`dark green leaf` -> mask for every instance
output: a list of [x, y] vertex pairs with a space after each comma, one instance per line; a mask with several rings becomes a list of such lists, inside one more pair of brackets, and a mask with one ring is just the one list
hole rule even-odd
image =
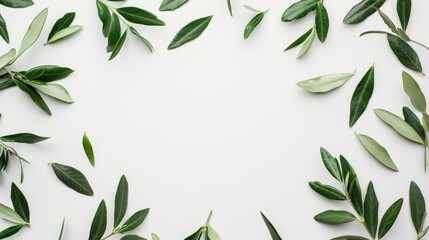
[[103, 25], [103, 27], [102, 29], [104, 37], [108, 37], [111, 21], [111, 14], [108, 8], [104, 3], [99, 0], [96, 0], [97, 9], [99, 17]]
[[227, 4], [228, 10], [231, 16], [232, 18], [233, 16], [233, 12], [231, 2], [231, 0], [227, 0]]
[[346, 158], [344, 156], [340, 155], [340, 162], [342, 174], [343, 181], [344, 181], [347, 174], [354, 174], [355, 176], [355, 172], [353, 168]]
[[117, 56], [121, 49], [124, 43], [127, 36], [127, 32], [128, 32], [126, 29], [116, 44], [109, 59], [109, 61], [113, 59]]
[[316, 9], [319, 0], [302, 0], [293, 4], [288, 8], [285, 10], [282, 16], [281, 20], [284, 22], [289, 22], [296, 19], [299, 19], [306, 16], [308, 13]]
[[1, 140], [5, 142], [10, 142], [25, 143], [32, 144], [47, 140], [50, 137], [43, 137], [39, 136], [29, 133], [19, 133], [17, 134], [9, 135], [0, 137]]
[[175, 35], [173, 39], [170, 43], [168, 47], [168, 50], [174, 49], [181, 46], [182, 45], [195, 39], [201, 35], [207, 27], [209, 24], [213, 16], [208, 16], [193, 21], [189, 23], [185, 26]]
[[388, 33], [387, 37], [389, 44], [390, 47], [399, 60], [404, 66], [416, 71], [421, 72], [423, 71], [420, 61], [419, 57], [415, 51], [410, 45], [400, 38], [394, 35]]
[[137, 235], [125, 235], [127, 236], [123, 236], [120, 240], [146, 240], [146, 239]]
[[374, 13], [383, 5], [386, 0], [363, 0], [352, 8], [348, 13], [343, 20], [343, 23], [348, 24], [354, 24], [359, 23], [361, 22]]
[[411, 13], [412, 1], [410, 0], [397, 0], [397, 13], [401, 23], [401, 25], [404, 30], [408, 29], [407, 28]]
[[[41, 65], [43, 66], [38, 66], [31, 69], [23, 73], [28, 79], [41, 81], [46, 82], [50, 82], [62, 79], [68, 76], [75, 71], [69, 68], [53, 65]], [[41, 72], [43, 74], [38, 74]]]
[[356, 174], [349, 172], [349, 187], [348, 191], [351, 202], [357, 213], [361, 216], [363, 215], [364, 207], [362, 201], [362, 193], [360, 185], [357, 177]]
[[61, 228], [59, 236], [59, 240], [62, 240], [63, 235], [64, 231], [65, 223], [65, 217], [62, 222]]
[[30, 221], [30, 212], [29, 208], [28, 203], [24, 195], [17, 186], [13, 183], [12, 182], [11, 193], [11, 198], [13, 205], [14, 209], [22, 218], [24, 220], [29, 223]]
[[93, 196], [93, 191], [89, 183], [84, 175], [78, 170], [72, 167], [64, 165], [57, 163], [53, 163], [49, 164], [51, 165], [55, 173], [59, 180], [61, 180], [65, 185], [79, 193], [89, 196]]
[[165, 24], [162, 20], [158, 19], [156, 15], [145, 10], [135, 7], [123, 7], [117, 9], [117, 12], [122, 15], [125, 19], [133, 23], [145, 25], [156, 26], [164, 26]]
[[143, 42], [152, 53], [154, 52], [154, 48], [152, 44], [151, 45], [150, 41], [145, 38], [134, 28], [130, 26], [129, 28], [130, 32], [138, 37], [139, 37], [139, 39], [143, 41]]
[[395, 222], [401, 210], [403, 202], [403, 198], [399, 199], [390, 206], [382, 217], [379, 228], [378, 237], [380, 239], [389, 231]]
[[351, 235], [343, 235], [345, 236], [341, 236], [330, 239], [332, 240], [369, 240], [369, 239], [364, 237]]
[[200, 240], [200, 238], [203, 234], [204, 233], [207, 231], [207, 227], [204, 226], [204, 227], [199, 228], [196, 232], [184, 239], [187, 240]]
[[265, 16], [265, 12], [260, 12], [250, 20], [248, 24], [246, 26], [244, 32], [244, 39], [247, 39], [251, 34], [254, 30], [260, 23], [264, 17]]
[[271, 236], [272, 240], [282, 240], [282, 239], [275, 228], [265, 215], [261, 212], [260, 212], [262, 216], [263, 220], [267, 227]]
[[103, 199], [99, 205], [94, 217], [91, 225], [90, 234], [88, 240], [100, 240], [103, 236], [106, 230], [107, 224], [107, 212], [106, 205], [104, 200]]
[[322, 148], [320, 148], [321, 157], [323, 162], [323, 163], [330, 174], [336, 179], [341, 182], [342, 177], [341, 175], [341, 171], [339, 165], [338, 160], [331, 155], [326, 149]]
[[23, 91], [28, 94], [35, 104], [38, 106], [49, 115], [53, 115], [52, 114], [49, 108], [43, 99], [40, 95], [34, 88], [23, 83], [17, 80], [14, 80], [15, 84]]
[[8, 44], [10, 40], [9, 41], [9, 36], [7, 28], [6, 22], [2, 16], [0, 13], [0, 35]]
[[0, 4], [6, 6], [6, 7], [17, 8], [24, 8], [30, 6], [34, 4], [34, 2], [30, 0], [0, 0]]
[[182, 6], [190, 0], [163, 0], [159, 8], [159, 11], [171, 11], [176, 9]]
[[86, 155], [88, 159], [92, 166], [95, 166], [95, 157], [92, 145], [89, 139], [86, 134], [85, 132], [82, 140], [82, 144]]
[[296, 40], [285, 49], [284, 51], [286, 51], [296, 47], [305, 41], [312, 32], [313, 30], [313, 28], [310, 29]]
[[371, 98], [373, 92], [374, 86], [374, 66], [372, 66], [366, 73], [362, 79], [357, 86], [353, 94], [350, 105], [349, 127], [352, 127], [357, 121], [366, 109]]
[[403, 88], [405, 92], [409, 97], [411, 101], [411, 102], [416, 109], [421, 112], [424, 113], [426, 112], [426, 99], [419, 85], [415, 79], [409, 74], [403, 70], [402, 74], [403, 84]]
[[325, 41], [328, 34], [329, 26], [329, 19], [327, 11], [322, 2], [319, 2], [316, 9], [316, 14], [315, 18], [316, 28], [317, 35], [319, 39], [322, 43]]
[[369, 232], [373, 239], [375, 238], [377, 232], [378, 222], [378, 213], [379, 203], [372, 182], [370, 182], [368, 186], [367, 191], [365, 198], [364, 205], [364, 214], [365, 224], [367, 225], [368, 229]]
[[424, 141], [426, 137], [425, 131], [423, 126], [417, 116], [412, 111], [412, 110], [407, 107], [403, 107], [403, 113], [405, 122], [409, 124], [419, 135], [422, 139]]
[[70, 26], [74, 19], [76, 14], [74, 13], [76, 12], [69, 12], [71, 13], [66, 13], [63, 17], [57, 20], [48, 36], [48, 41], [58, 32], [61, 30], [66, 28]]
[[24, 226], [25, 225], [15, 225], [10, 227], [9, 227], [5, 229], [0, 232], [0, 239], [4, 239], [9, 237], [15, 234], [21, 230]]
[[132, 230], [142, 224], [149, 212], [149, 210], [148, 208], [139, 211], [133, 214], [130, 218], [126, 220], [124, 224], [119, 228], [118, 233], [124, 233]]
[[339, 190], [333, 187], [328, 185], [324, 185], [321, 183], [317, 181], [315, 182], [309, 182], [310, 187], [316, 192], [325, 197], [329, 199], [336, 200], [346, 200], [346, 196]]
[[0, 90], [3, 90], [11, 87], [16, 86], [14, 82], [10, 76], [11, 75], [5, 75], [0, 77]]
[[410, 207], [411, 215], [414, 226], [417, 233], [418, 233], [422, 230], [426, 213], [425, 199], [420, 189], [416, 183], [415, 182], [411, 182], [409, 191]]
[[113, 13], [108, 36], [108, 41], [107, 52], [111, 52], [114, 48], [116, 44], [120, 38], [121, 34], [121, 28], [120, 21], [117, 15], [118, 14]]
[[314, 217], [314, 221], [315, 220], [322, 223], [331, 224], [341, 224], [351, 222], [356, 220], [356, 218], [352, 213], [345, 211], [328, 210], [324, 212], [320, 213]]
[[115, 197], [114, 221], [114, 228], [115, 228], [119, 225], [126, 213], [128, 204], [128, 183], [126, 178], [123, 174], [118, 185]]

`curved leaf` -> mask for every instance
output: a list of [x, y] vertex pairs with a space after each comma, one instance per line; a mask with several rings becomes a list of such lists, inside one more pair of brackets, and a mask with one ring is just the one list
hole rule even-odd
[[163, 0], [159, 8], [159, 11], [172, 11], [182, 6], [190, 0]]
[[195, 39], [201, 35], [207, 27], [209, 24], [213, 16], [208, 16], [193, 21], [186, 25], [178, 32], [170, 43], [168, 47], [168, 50], [174, 49], [186, 43]]
[[394, 35], [388, 33], [387, 37], [389, 44], [390, 47], [399, 60], [404, 66], [416, 71], [421, 72], [423, 71], [420, 61], [419, 57], [415, 51], [410, 45], [400, 38]]
[[319, 39], [322, 43], [326, 40], [328, 34], [329, 26], [329, 20], [328, 13], [322, 2], [319, 2], [316, 9], [316, 14], [315, 19], [316, 29], [317, 35]]
[[375, 159], [388, 168], [394, 171], [398, 171], [397, 167], [391, 158], [387, 150], [376, 141], [372, 138], [366, 135], [360, 134], [356, 134], [356, 135], [360, 142], [364, 147]]
[[403, 198], [399, 199], [390, 206], [382, 217], [379, 228], [378, 237], [380, 239], [389, 231], [395, 222], [401, 210], [403, 202]]
[[405, 92], [409, 97], [413, 106], [419, 111], [423, 113], [427, 112], [426, 111], [426, 100], [424, 95], [419, 85], [415, 79], [409, 74], [404, 71], [402, 72], [403, 88]]
[[149, 212], [149, 211], [148, 207], [147, 209], [143, 209], [135, 213], [128, 219], [125, 222], [118, 230], [117, 232], [120, 233], [124, 233], [132, 230], [136, 228], [140, 225], [142, 224]]
[[417, 233], [421, 233], [420, 232], [424, 223], [424, 219], [426, 214], [426, 210], [425, 201], [424, 197], [420, 189], [416, 183], [411, 181], [410, 185], [409, 194], [410, 207], [411, 215], [414, 226]]
[[365, 111], [372, 96], [373, 91], [374, 87], [374, 66], [372, 66], [366, 73], [357, 86], [353, 94], [350, 105], [349, 127], [353, 126]]
[[55, 34], [61, 30], [66, 28], [70, 26], [74, 19], [76, 14], [75, 12], [70, 12], [68, 13], [67, 13], [62, 17], [56, 21], [50, 33], [49, 32], [48, 41], [52, 38]]
[[16, 50], [13, 48], [12, 48], [5, 54], [1, 56], [0, 57], [0, 69], [4, 68], [5, 66], [9, 65], [10, 62], [15, 58], [16, 54]]
[[35, 3], [31, 0], [0, 0], [0, 4], [7, 7], [16, 8], [24, 8], [32, 5]]
[[88, 159], [92, 166], [95, 166], [95, 157], [92, 145], [90, 141], [85, 132], [82, 141], [82, 143], [84, 151]]
[[320, 152], [323, 163], [328, 171], [333, 177], [339, 181], [342, 179], [340, 167], [337, 159], [332, 156], [326, 149], [322, 148], [320, 148]]
[[8, 32], [7, 27], [6, 21], [4, 19], [0, 13], [0, 36], [4, 39], [6, 43], [10, 43], [8, 42], [10, 41]]
[[121, 36], [121, 28], [120, 21], [117, 14], [113, 13], [108, 36], [108, 41], [107, 52], [109, 52], [113, 51], [114, 48]]
[[102, 1], [98, 0], [96, 0], [96, 4], [99, 18], [101, 20], [102, 24], [103, 25], [102, 30], [104, 37], [108, 37], [109, 32], [110, 28], [111, 20], [111, 14], [108, 8]]
[[28, 203], [24, 195], [17, 186], [13, 183], [12, 182], [11, 193], [11, 198], [15, 211], [21, 216], [23, 220], [29, 223], [30, 221], [30, 212], [29, 208]]
[[109, 61], [113, 59], [117, 56], [121, 49], [126, 39], [127, 35], [127, 32], [129, 31], [124, 31], [124, 32], [116, 44], [109, 59]]
[[62, 181], [65, 185], [79, 193], [89, 196], [93, 196], [94, 194], [92, 189], [89, 183], [84, 175], [78, 170], [72, 167], [57, 163], [50, 163], [54, 171], [54, 172], [60, 181]]
[[75, 25], [63, 29], [55, 33], [52, 37], [53, 38], [48, 39], [47, 43], [46, 44], [54, 43], [55, 42], [70, 36], [77, 32], [78, 31], [82, 29], [82, 26], [80, 25]]
[[355, 70], [353, 73], [346, 73], [332, 74], [324, 75], [314, 78], [298, 82], [297, 85], [303, 89], [309, 92], [316, 93], [323, 93], [331, 91], [341, 86], [351, 78], [355, 74]]
[[49, 115], [53, 115], [52, 114], [49, 108], [43, 99], [37, 91], [32, 87], [23, 83], [20, 81], [13, 79], [15, 84], [24, 92], [27, 93], [34, 103]]
[[0, 218], [10, 222], [22, 225], [28, 225], [29, 223], [24, 220], [19, 214], [12, 209], [0, 203]]
[[409, 124], [419, 135], [423, 141], [426, 139], [426, 136], [424, 128], [417, 116], [407, 107], [403, 107], [403, 113], [405, 122]]
[[306, 54], [312, 45], [313, 42], [315, 37], [315, 33], [313, 30], [311, 33], [304, 43], [299, 52], [297, 58], [300, 58]]
[[319, 0], [302, 0], [293, 4], [288, 8], [285, 10], [282, 16], [281, 20], [284, 22], [289, 22], [304, 17], [310, 12], [316, 9], [318, 4]]
[[115, 197], [114, 221], [114, 228], [116, 228], [120, 223], [123, 219], [127, 210], [128, 202], [128, 183], [126, 178], [123, 174], [118, 185]]
[[124, 17], [124, 18], [130, 22], [138, 24], [153, 26], [164, 26], [165, 24], [162, 20], [158, 19], [156, 15], [147, 11], [146, 10], [135, 7], [124, 7], [116, 9], [118, 13]]
[[70, 96], [67, 90], [62, 86], [58, 84], [41, 82], [42, 81], [34, 81], [30, 80], [26, 82], [26, 83], [39, 91], [51, 97], [62, 101], [67, 103], [71, 103], [75, 102], [73, 100]]
[[315, 182], [309, 182], [310, 187], [316, 192], [325, 197], [332, 200], [338, 200], [342, 201], [347, 199], [345, 195], [339, 190], [329, 185], [324, 185], [321, 183], [317, 181]]
[[265, 16], [265, 12], [260, 12], [250, 20], [248, 24], [246, 26], [244, 32], [244, 39], [247, 39], [251, 34], [254, 30], [260, 23], [264, 17]]
[[368, 17], [377, 11], [377, 9], [381, 7], [385, 2], [387, 0], [362, 0], [362, 1], [353, 7], [348, 13], [343, 20], [343, 23], [348, 24], [354, 24], [359, 23], [363, 21]]
[[310, 29], [296, 40], [287, 47], [284, 51], [286, 51], [296, 47], [305, 41], [312, 32], [313, 30], [313, 28]]
[[272, 240], [282, 240], [282, 239], [275, 228], [265, 215], [261, 212], [260, 212], [264, 222], [268, 229], [271, 236]]
[[102, 239], [107, 227], [107, 210], [106, 205], [104, 200], [102, 200], [99, 205], [94, 217], [91, 225], [90, 234], [88, 240], [98, 240]]
[[10, 227], [9, 227], [5, 229], [0, 232], [0, 239], [4, 239], [9, 237], [15, 234], [21, 230], [24, 226], [25, 225], [15, 225]]
[[[75, 71], [69, 68], [53, 65], [42, 65], [32, 68], [26, 72], [22, 73], [29, 79], [32, 80], [36, 80], [46, 82], [50, 82], [62, 79], [68, 76]], [[42, 72], [42, 74], [37, 74], [37, 76], [34, 74], [38, 72]]]

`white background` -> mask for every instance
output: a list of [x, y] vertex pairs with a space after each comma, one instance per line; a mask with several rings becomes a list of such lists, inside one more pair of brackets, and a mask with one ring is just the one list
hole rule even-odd
[[[230, 17], [224, 0], [216, 1], [207, 0], [191, 1], [175, 12], [157, 12], [160, 1], [146, 1], [130, 0], [124, 3], [111, 3], [112, 6], [137, 6], [153, 12], [166, 22], [166, 27], [137, 26], [138, 30], [155, 44], [156, 52], [151, 55], [138, 39], [130, 35], [117, 58], [108, 63], [109, 54], [104, 51], [108, 41], [103, 37], [94, 1], [37, 0], [34, 6], [24, 9], [0, 8], [1, 13], [7, 21], [12, 44], [0, 43], [1, 53], [20, 45], [21, 39], [34, 16], [49, 5], [49, 16], [40, 40], [13, 65], [12, 70], [25, 70], [37, 65], [53, 64], [71, 67], [77, 71], [68, 78], [59, 82], [68, 89], [75, 101], [71, 106], [45, 97], [53, 113], [51, 118], [36, 107], [24, 93], [13, 87], [0, 93], [1, 134], [28, 132], [53, 137], [48, 141], [35, 145], [12, 145], [33, 164], [25, 166], [26, 180], [20, 187], [27, 197], [30, 205], [32, 226], [10, 239], [56, 239], [63, 217], [67, 218], [64, 240], [87, 239], [93, 215], [101, 199], [107, 201], [109, 222], [107, 232], [111, 230], [115, 189], [121, 174], [126, 174], [130, 184], [130, 199], [128, 215], [142, 208], [151, 207], [147, 221], [134, 232], [147, 237], [154, 231], [164, 240], [183, 239], [203, 224], [210, 210], [214, 211], [211, 223], [223, 240], [246, 239], [250, 240], [271, 239], [259, 213], [260, 209], [267, 215], [284, 239], [325, 239], [344, 234], [367, 234], [358, 222], [334, 227], [314, 222], [313, 215], [328, 209], [352, 209], [345, 203], [329, 201], [314, 193], [308, 186], [308, 181], [319, 180], [328, 184], [336, 184], [324, 168], [319, 155], [319, 147], [323, 146], [335, 155], [344, 154], [357, 170], [363, 189], [372, 180], [379, 198], [381, 215], [394, 200], [404, 196], [403, 210], [386, 239], [416, 239], [409, 211], [408, 190], [411, 179], [417, 182], [429, 200], [429, 175], [423, 172], [423, 148], [402, 138], [376, 118], [371, 109], [384, 108], [400, 115], [403, 105], [412, 106], [402, 88], [401, 72], [404, 68], [392, 53], [384, 36], [372, 35], [359, 38], [361, 32], [373, 29], [387, 29], [376, 14], [359, 25], [349, 26], [342, 24], [343, 17], [357, 1], [325, 1], [331, 24], [327, 40], [323, 45], [316, 39], [306, 57], [296, 60], [298, 49], [283, 53], [283, 49], [314, 24], [314, 14], [293, 23], [281, 23], [280, 16], [293, 1], [259, 1], [253, 0], [233, 1], [234, 18]], [[349, 102], [355, 87], [372, 63], [375, 63], [375, 90], [367, 110], [351, 130], [348, 126]], [[311, 95], [294, 85], [297, 81], [329, 73], [350, 72], [357, 68], [356, 76], [338, 90], [324, 95]], [[83, 196], [64, 186], [54, 175], [48, 162], [58, 162], [76, 167], [85, 173], [95, 192], [95, 197]], [[200, 38], [175, 50], [167, 51], [167, 45], [179, 29], [192, 20], [212, 14], [214, 18]], [[77, 13], [74, 24], [81, 24], [85, 28], [73, 37], [49, 46], [42, 45], [55, 21], [71, 10]], [[387, 148], [401, 172], [395, 173], [383, 167], [366, 152], [354, 136], [355, 131], [372, 136]], [[429, 1], [414, 1], [408, 32], [415, 39], [429, 44], [427, 25]], [[10, 182], [19, 182], [19, 165], [13, 160], [7, 171], [0, 176], [0, 202], [10, 205]], [[244, 3], [263, 10], [271, 8], [266, 17], [248, 40], [243, 40], [243, 29], [254, 14], [243, 8]], [[89, 166], [80, 142], [85, 130], [95, 148], [96, 168]], [[382, 8], [398, 25], [395, 1], [388, 1]], [[424, 68], [428, 72], [429, 52], [416, 46]], [[410, 70], [425, 92], [429, 88], [428, 79]], [[0, 227], [4, 228], [10, 224], [2, 221]]]

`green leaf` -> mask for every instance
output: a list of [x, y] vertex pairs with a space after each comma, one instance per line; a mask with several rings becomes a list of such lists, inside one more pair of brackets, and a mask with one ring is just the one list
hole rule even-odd
[[137, 235], [125, 235], [127, 236], [123, 236], [120, 240], [146, 240], [146, 239]]
[[332, 224], [336, 225], [337, 224], [341, 224], [351, 222], [356, 220], [356, 218], [352, 213], [345, 211], [328, 210], [324, 212], [320, 213], [314, 217], [314, 221], [315, 220], [319, 222], [328, 224]]
[[152, 233], [151, 236], [152, 240], [160, 240], [160, 237], [158, 236], [154, 233]]
[[407, 28], [411, 13], [412, 1], [410, 0], [397, 0], [397, 13], [401, 23], [401, 25], [404, 30], [408, 29]]
[[204, 227], [199, 228], [198, 230], [191, 235], [184, 239], [185, 240], [200, 240], [200, 238], [203, 234], [204, 233], [207, 231], [207, 227], [204, 226]]
[[332, 156], [326, 149], [322, 148], [320, 148], [320, 152], [323, 163], [330, 174], [336, 179], [341, 182], [341, 178], [342, 179], [340, 167], [337, 159]]
[[153, 45], [145, 38], [134, 28], [130, 26], [129, 28], [130, 32], [138, 37], [139, 37], [140, 40], [143, 41], [143, 42], [152, 53], [155, 51]]
[[343, 235], [345, 236], [341, 236], [330, 239], [332, 240], [369, 240], [369, 239], [364, 237], [352, 235]]
[[418, 233], [420, 233], [421, 229], [423, 228], [424, 220], [426, 213], [425, 199], [420, 189], [416, 183], [411, 181], [410, 186], [409, 193], [411, 217], [416, 231]]
[[116, 9], [118, 13], [124, 17], [127, 20], [133, 23], [145, 25], [156, 26], [164, 26], [165, 24], [162, 20], [158, 19], [156, 15], [145, 10], [135, 7], [124, 7]]
[[402, 136], [414, 142], [419, 143], [423, 145], [424, 143], [421, 138], [420, 136], [411, 126], [398, 116], [388, 111], [381, 109], [375, 109], [374, 111], [377, 116], [378, 117], [384, 122], [391, 127]]
[[124, 43], [127, 36], [127, 31], [124, 31], [124, 32], [116, 44], [109, 59], [109, 61], [113, 59], [117, 56], [121, 49]]
[[364, 147], [375, 159], [388, 168], [394, 171], [398, 171], [397, 167], [391, 158], [389, 154], [385, 148], [372, 138], [366, 135], [356, 133], [356, 135], [360, 142]]
[[114, 48], [121, 36], [121, 28], [120, 21], [117, 14], [113, 13], [108, 36], [108, 41], [107, 52], [109, 52], [113, 51]]
[[405, 41], [411, 41], [410, 37], [409, 37], [403, 29], [399, 28], [397, 28], [396, 31], [397, 35], [402, 39]]
[[108, 8], [102, 1], [98, 0], [96, 0], [98, 15], [103, 25], [102, 30], [104, 37], [106, 37], [108, 36], [111, 22], [111, 14]]
[[248, 24], [246, 26], [244, 30], [244, 39], [247, 39], [251, 34], [254, 30], [260, 23], [264, 17], [265, 16], [265, 12], [260, 12], [250, 20]]
[[92, 166], [95, 166], [95, 157], [92, 145], [90, 141], [85, 132], [83, 137], [82, 142], [83, 148], [88, 159]]
[[114, 221], [114, 228], [116, 228], [120, 223], [123, 219], [127, 210], [128, 202], [128, 183], [126, 178], [123, 174], [118, 185], [115, 197]]
[[424, 128], [417, 116], [412, 112], [412, 110], [407, 107], [403, 107], [403, 113], [405, 122], [409, 124], [419, 135], [423, 141], [426, 139], [426, 136]]
[[[68, 76], [75, 71], [69, 68], [53, 65], [41, 65], [43, 66], [38, 66], [31, 69], [26, 72], [23, 73], [28, 79], [41, 81], [46, 82], [50, 82], [62, 79]], [[37, 77], [35, 74], [38, 72], [42, 72], [42, 74], [37, 74]]]
[[227, 0], [227, 4], [228, 10], [231, 16], [232, 18], [233, 16], [233, 11], [231, 3], [231, 0]]
[[74, 102], [72, 98], [70, 96], [67, 90], [62, 86], [58, 84], [51, 83], [47, 83], [40, 81], [34, 81], [30, 80], [25, 82], [27, 84], [41, 92], [51, 97], [62, 101], [68, 103], [72, 103]]
[[357, 213], [361, 216], [362, 216], [364, 211], [364, 207], [362, 201], [362, 193], [360, 185], [357, 177], [356, 174], [349, 172], [349, 186], [348, 193], [351, 200], [351, 202]]
[[38, 92], [32, 87], [23, 83], [20, 81], [13, 79], [15, 84], [23, 91], [29, 95], [29, 96], [37, 106], [38, 106], [49, 115], [53, 115], [52, 114], [49, 108]]
[[9, 65], [10, 62], [15, 58], [16, 54], [16, 50], [13, 48], [12, 48], [5, 54], [1, 56], [0, 57], [0, 69], [4, 68], [5, 66]]
[[172, 11], [182, 6], [190, 0], [163, 0], [159, 8], [159, 11]]
[[34, 2], [30, 0], [0, 0], [0, 4], [6, 6], [6, 7], [17, 8], [24, 8], [30, 6], [34, 4]]
[[395, 222], [401, 210], [403, 202], [403, 198], [400, 198], [391, 205], [387, 210], [383, 216], [380, 223], [378, 235], [378, 239], [380, 239], [385, 236], [385, 235], [391, 228]]
[[409, 74], [403, 70], [402, 74], [403, 84], [403, 88], [405, 92], [409, 97], [411, 101], [411, 102], [416, 109], [421, 112], [424, 113], [426, 112], [426, 100], [424, 95], [419, 85], [415, 79]]
[[24, 221], [29, 223], [30, 221], [30, 212], [29, 208], [28, 203], [24, 195], [17, 186], [13, 183], [12, 182], [11, 193], [11, 198], [13, 205], [15, 211], [21, 216]]
[[275, 228], [265, 215], [261, 212], [260, 212], [264, 222], [268, 229], [271, 236], [272, 240], [282, 240], [282, 239]]
[[131, 217], [127, 219], [123, 225], [118, 229], [117, 233], [124, 233], [132, 230], [136, 228], [140, 225], [142, 224], [149, 212], [149, 209], [147, 208], [145, 209], [143, 209], [133, 214]]
[[76, 14], [75, 12], [71, 12], [67, 13], [62, 17], [56, 21], [50, 33], [49, 34], [47, 42], [48, 40], [52, 38], [55, 34], [61, 30], [66, 28], [70, 26], [74, 19]]
[[310, 28], [310, 29], [296, 40], [285, 49], [284, 51], [286, 51], [296, 47], [304, 42], [309, 36], [312, 33], [313, 29], [314, 28]]
[[34, 19], [30, 25], [22, 41], [21, 46], [16, 57], [14, 58], [13, 62], [17, 59], [28, 49], [34, 44], [39, 37], [46, 21], [46, 20], [48, 13], [48, 8], [46, 8], [40, 12]]
[[184, 26], [174, 37], [170, 43], [167, 50], [171, 50], [180, 47], [180, 46], [197, 38], [202, 34], [209, 24], [213, 16], [207, 16], [193, 21]]
[[345, 24], [354, 24], [359, 23], [363, 21], [368, 17], [374, 13], [375, 13], [377, 9], [381, 7], [385, 2], [387, 0], [362, 0], [362, 1], [353, 7], [348, 13], [343, 20], [344, 25]]
[[6, 21], [4, 19], [0, 13], [0, 36], [4, 39], [6, 43], [10, 43], [8, 42], [10, 41], [8, 32], [7, 27]]
[[425, 113], [424, 112], [422, 120], [422, 124], [424, 128], [428, 133], [429, 131], [429, 115]]
[[311, 33], [304, 43], [299, 52], [297, 58], [300, 58], [306, 54], [312, 45], [313, 42], [315, 37], [315, 33], [313, 30]]
[[367, 191], [365, 198], [364, 205], [364, 214], [365, 224], [367, 225], [368, 229], [369, 232], [373, 239], [375, 238], [377, 232], [378, 224], [378, 213], [379, 203], [372, 182], [370, 182], [368, 186]]
[[350, 105], [349, 127], [352, 127], [358, 120], [365, 111], [372, 96], [373, 91], [374, 87], [374, 66], [372, 66], [366, 73], [357, 86], [353, 94]]
[[323, 93], [331, 91], [341, 86], [351, 78], [355, 74], [355, 70], [353, 73], [348, 73], [330, 74], [319, 76], [315, 78], [310, 79], [298, 82], [297, 85], [303, 89], [309, 92], [316, 93]]
[[421, 72], [423, 71], [420, 61], [419, 57], [415, 51], [410, 45], [400, 38], [394, 35], [388, 33], [387, 37], [389, 44], [390, 47], [399, 60], [404, 66], [416, 71]]
[[65, 217], [62, 222], [61, 228], [59, 236], [59, 240], [62, 240], [63, 235], [64, 231], [65, 223]]
[[52, 38], [48, 39], [47, 43], [45, 44], [49, 44], [57, 41], [70, 36], [77, 32], [78, 31], [82, 29], [82, 26], [80, 25], [75, 25], [63, 29], [54, 34]]
[[10, 222], [22, 225], [28, 225], [29, 223], [24, 220], [19, 214], [12, 209], [0, 203], [0, 218]]
[[54, 172], [60, 181], [62, 181], [65, 185], [79, 193], [89, 196], [93, 196], [94, 194], [92, 189], [89, 183], [84, 175], [78, 170], [72, 167], [57, 163], [50, 163], [54, 171]]
[[104, 200], [102, 200], [99, 205], [97, 210], [95, 214], [91, 225], [90, 234], [88, 240], [100, 240], [103, 236], [106, 230], [107, 226], [107, 212], [106, 205]]
[[329, 20], [328, 13], [326, 9], [323, 4], [323, 2], [319, 2], [316, 9], [316, 14], [315, 19], [316, 29], [317, 35], [319, 39], [322, 43], [326, 40], [328, 34], [329, 26]]
[[345, 195], [339, 190], [329, 185], [324, 185], [321, 183], [317, 181], [315, 182], [309, 182], [309, 186], [316, 192], [325, 197], [332, 200], [340, 200], [342, 201], [347, 199]]
[[207, 236], [209, 240], [220, 240], [220, 238], [216, 231], [209, 225], [207, 225], [207, 233], [206, 237]]
[[290, 22], [294, 20], [299, 19], [306, 16], [309, 12], [314, 11], [317, 7], [319, 0], [302, 0], [293, 4], [288, 8], [285, 10], [282, 16], [281, 20], [284, 22]]
[[15, 234], [21, 230], [24, 226], [25, 225], [15, 225], [10, 227], [9, 227], [5, 229], [0, 232], [0, 239], [4, 239], [9, 237]]
[[397, 32], [397, 29], [394, 23], [393, 22], [385, 13], [378, 9], [379, 10], [377, 10], [379, 14], [383, 21], [392, 32], [395, 33]]

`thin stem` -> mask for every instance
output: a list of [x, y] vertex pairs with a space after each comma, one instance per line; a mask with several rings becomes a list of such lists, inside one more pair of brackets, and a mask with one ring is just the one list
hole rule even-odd
[[409, 41], [412, 42], [416, 44], [421, 46], [422, 47], [427, 48], [425, 49], [429, 50], [429, 47], [419, 42], [412, 40]]
[[113, 232], [111, 233], [105, 237], [100, 240], [103, 240], [108, 239], [109, 238], [116, 234], [116, 233]]
[[213, 212], [212, 210], [211, 210], [208, 217], [206, 221], [206, 224], [204, 225], [208, 225], [212, 216]]

